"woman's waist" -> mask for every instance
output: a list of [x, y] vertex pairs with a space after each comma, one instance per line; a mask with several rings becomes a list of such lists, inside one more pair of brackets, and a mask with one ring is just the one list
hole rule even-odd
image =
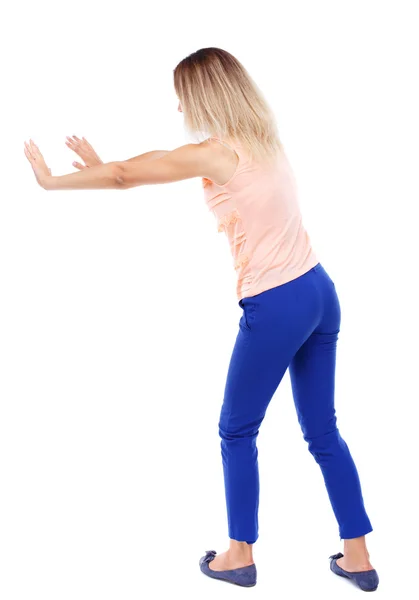
[[310, 251], [303, 261], [295, 264], [277, 265], [270, 268], [259, 271], [254, 271], [252, 275], [250, 269], [245, 273], [239, 274], [237, 285], [237, 292], [239, 303], [247, 298], [253, 298], [276, 288], [279, 288], [307, 275], [311, 272], [322, 272], [326, 273], [314, 252]]

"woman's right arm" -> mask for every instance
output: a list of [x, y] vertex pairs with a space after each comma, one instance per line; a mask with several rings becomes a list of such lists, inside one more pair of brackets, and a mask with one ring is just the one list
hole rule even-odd
[[[80, 170], [87, 167], [92, 167], [103, 163], [103, 162], [91, 145], [84, 137], [80, 139], [76, 136], [71, 137], [67, 136], [66, 145], [78, 155], [83, 160], [85, 164], [82, 164], [78, 162], [73, 162], [73, 166]], [[157, 150], [144, 153], [126, 160], [125, 162], [137, 162], [145, 160], [151, 160], [160, 158], [167, 154], [170, 151]]]
[[126, 160], [125, 162], [130, 162], [135, 161], [137, 162], [143, 160], [148, 160], [153, 159], [160, 158], [165, 155], [170, 151], [156, 150], [154, 151], [150, 151]]

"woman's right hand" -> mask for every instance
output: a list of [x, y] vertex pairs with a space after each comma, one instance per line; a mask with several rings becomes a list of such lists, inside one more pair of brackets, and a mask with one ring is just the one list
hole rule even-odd
[[81, 140], [76, 136], [71, 137], [67, 136], [66, 145], [72, 150], [83, 160], [85, 164], [82, 164], [76, 161], [72, 163], [74, 167], [80, 170], [101, 164], [103, 164], [103, 162], [94, 150], [90, 144], [83, 136]]

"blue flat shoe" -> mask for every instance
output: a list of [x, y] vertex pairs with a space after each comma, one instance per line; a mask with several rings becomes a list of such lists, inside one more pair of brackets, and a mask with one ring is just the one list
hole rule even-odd
[[215, 571], [209, 568], [209, 564], [215, 557], [217, 553], [214, 550], [207, 551], [204, 556], [200, 558], [199, 563], [201, 571], [206, 575], [212, 578], [221, 580], [245, 587], [251, 587], [257, 584], [257, 572], [255, 564], [235, 569], [220, 571]]
[[374, 591], [377, 589], [379, 582], [379, 578], [376, 570], [374, 569], [366, 571], [356, 572], [350, 572], [346, 571], [337, 565], [336, 560], [343, 557], [342, 552], [328, 557], [331, 559], [330, 568], [336, 575], [350, 579], [359, 586], [362, 591]]

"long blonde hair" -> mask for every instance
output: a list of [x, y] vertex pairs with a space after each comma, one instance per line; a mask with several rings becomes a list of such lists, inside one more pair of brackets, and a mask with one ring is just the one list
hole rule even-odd
[[276, 120], [262, 93], [242, 64], [230, 52], [217, 48], [211, 47], [201, 49], [191, 54], [178, 63], [174, 71], [174, 84], [176, 93], [180, 101], [184, 115], [184, 123], [187, 131], [193, 134], [205, 134], [211, 137], [238, 140], [253, 158], [261, 160], [268, 160], [275, 157], [282, 145], [278, 134]]

